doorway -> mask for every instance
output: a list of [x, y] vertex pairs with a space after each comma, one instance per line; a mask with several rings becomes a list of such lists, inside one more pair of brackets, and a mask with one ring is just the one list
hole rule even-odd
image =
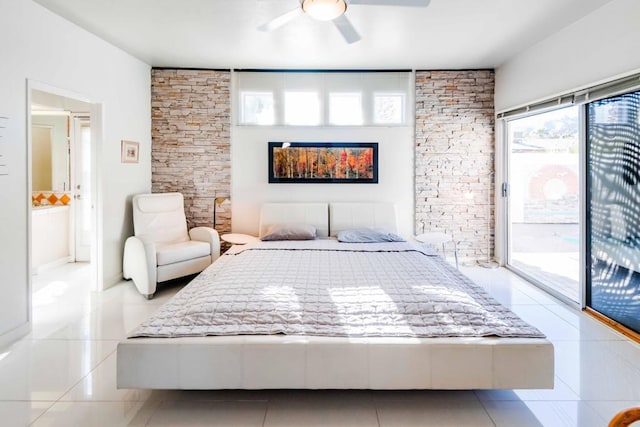
[[[29, 110], [30, 124], [28, 128], [29, 188], [31, 196], [29, 230], [30, 265], [33, 274], [40, 274], [75, 263], [84, 263], [90, 292], [99, 290], [97, 256], [97, 228], [95, 194], [96, 183], [95, 164], [94, 124], [91, 117], [96, 106], [79, 96], [29, 81]], [[35, 294], [47, 286], [47, 280], [32, 281], [31, 293]], [[47, 134], [51, 135], [48, 144], [40, 142]], [[49, 152], [42, 154], [43, 147], [49, 147]], [[32, 305], [37, 300], [32, 296]]]
[[507, 121], [507, 186], [508, 190], [507, 205], [507, 265], [528, 279], [564, 299], [577, 304], [581, 301], [580, 278], [580, 153], [580, 106], [570, 106]]

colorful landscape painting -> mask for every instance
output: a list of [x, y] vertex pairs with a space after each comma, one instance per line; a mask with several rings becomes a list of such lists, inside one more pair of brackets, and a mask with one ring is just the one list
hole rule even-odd
[[330, 143], [326, 142], [310, 143], [295, 143], [269, 142], [269, 183], [378, 183], [377, 151], [378, 143]]

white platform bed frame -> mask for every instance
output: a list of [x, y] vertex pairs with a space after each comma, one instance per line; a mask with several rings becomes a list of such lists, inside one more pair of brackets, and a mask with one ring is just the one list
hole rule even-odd
[[[461, 338], [321, 337], [313, 336], [262, 335], [258, 336], [218, 336], [171, 338], [130, 338], [119, 342], [117, 352], [117, 388], [182, 389], [529, 389], [554, 388], [554, 353], [552, 344], [544, 338], [505, 338], [491, 337]], [[320, 237], [334, 235], [340, 230], [357, 226], [382, 227], [396, 232], [395, 208], [393, 204], [327, 203], [290, 204], [264, 204], [261, 214], [260, 235], [271, 223], [302, 222], [316, 225]]]

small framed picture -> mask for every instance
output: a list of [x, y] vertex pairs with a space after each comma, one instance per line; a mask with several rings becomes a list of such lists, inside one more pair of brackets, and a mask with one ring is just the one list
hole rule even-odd
[[139, 163], [139, 143], [133, 141], [121, 140], [121, 163]]

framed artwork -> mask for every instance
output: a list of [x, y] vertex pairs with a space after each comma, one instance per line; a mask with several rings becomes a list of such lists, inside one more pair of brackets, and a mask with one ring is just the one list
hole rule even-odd
[[378, 183], [378, 143], [308, 142], [269, 142], [268, 146], [269, 176], [269, 183]]
[[133, 141], [121, 140], [121, 163], [139, 163], [139, 143]]

